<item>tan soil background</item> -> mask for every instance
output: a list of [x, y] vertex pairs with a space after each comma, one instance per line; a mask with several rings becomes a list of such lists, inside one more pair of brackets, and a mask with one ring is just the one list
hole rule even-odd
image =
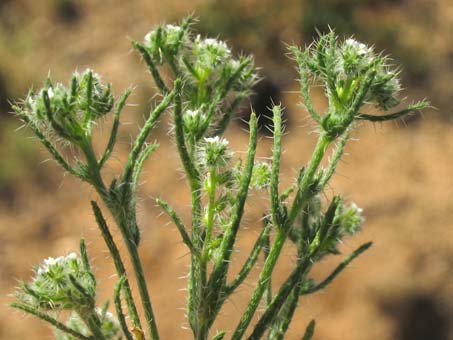
[[[381, 7], [365, 6], [353, 12], [356, 24], [377, 28], [397, 23], [393, 42], [398, 58], [413, 56], [411, 72], [403, 73], [406, 85], [414, 91], [405, 94], [410, 99], [431, 98], [438, 110], [429, 110], [421, 117], [409, 121], [380, 125], [363, 124], [359, 126], [326, 196], [339, 192], [363, 207], [366, 222], [362, 233], [341, 246], [346, 255], [362, 242], [373, 240], [375, 245], [343, 273], [327, 290], [302, 299], [287, 339], [300, 339], [306, 324], [314, 317], [317, 321], [315, 340], [436, 340], [453, 339], [453, 136], [451, 122], [453, 59], [453, 5], [448, 1], [390, 1]], [[77, 9], [67, 18], [58, 6], [67, 1], [8, 0], [0, 3], [0, 95], [12, 99], [23, 96], [32, 83], [36, 89], [51, 69], [53, 79], [65, 81], [75, 68], [91, 67], [114, 84], [117, 93], [131, 84], [137, 85], [130, 106], [123, 116], [122, 141], [106, 175], [117, 173], [129, 147], [130, 137], [136, 132], [148, 109], [153, 92], [151, 80], [137, 54], [131, 50], [129, 39], [139, 39], [156, 23], [176, 21], [187, 13], [194, 11], [209, 22], [203, 28], [228, 39], [228, 34], [212, 23], [223, 1], [182, 1], [75, 1]], [[91, 213], [88, 200], [97, 198], [91, 188], [66, 175], [52, 162], [42, 162], [49, 157], [26, 130], [14, 131], [20, 125], [6, 114], [8, 108], [3, 105], [0, 120], [0, 339], [52, 339], [49, 327], [8, 307], [11, 294], [19, 279], [29, 279], [32, 265], [49, 256], [58, 256], [76, 249], [81, 233], [87, 240], [99, 281], [99, 301], [110, 298], [116, 277]], [[189, 259], [175, 229], [154, 204], [154, 197], [164, 197], [187, 219], [190, 211], [187, 186], [184, 181], [177, 156], [167, 134], [169, 123], [165, 119], [153, 136], [161, 146], [148, 162], [141, 191], [140, 216], [143, 243], [141, 249], [162, 339], [191, 339], [184, 319], [185, 281]], [[308, 2], [284, 1], [279, 5], [269, 1], [231, 1], [231, 12], [222, 13], [226, 21], [242, 16], [262, 18], [261, 25], [241, 34], [231, 34], [230, 44], [238, 51], [257, 52], [257, 62], [282, 90], [281, 99], [288, 112], [288, 133], [285, 137], [282, 184], [291, 184], [297, 168], [306, 162], [314, 145], [315, 135], [305, 112], [298, 104], [297, 85], [291, 64], [272, 54], [281, 41], [302, 42], [298, 22]], [[268, 204], [262, 193], [254, 192], [246, 212], [246, 225], [242, 228], [236, 258], [241, 264], [261, 227], [256, 222]], [[234, 328], [254, 285], [255, 273], [226, 306], [215, 328], [229, 330]], [[247, 135], [237, 119], [227, 132], [232, 150], [244, 151]], [[288, 247], [282, 257], [275, 282], [280, 282], [294, 263], [294, 252]], [[323, 278], [342, 258], [332, 257], [318, 265], [312, 274], [317, 278]], [[271, 141], [263, 137], [260, 142], [259, 156], [270, 156]], [[105, 142], [107, 126], [99, 130], [99, 143]], [[327, 6], [339, 1], [326, 1]], [[320, 98], [317, 106], [324, 106]]]

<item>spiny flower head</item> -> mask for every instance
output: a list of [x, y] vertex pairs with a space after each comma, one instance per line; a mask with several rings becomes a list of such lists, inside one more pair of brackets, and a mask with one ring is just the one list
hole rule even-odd
[[323, 239], [320, 243], [319, 255], [322, 256], [328, 254], [337, 254], [340, 252], [337, 248], [338, 244], [344, 237], [353, 235], [359, 231], [364, 221], [362, 214], [362, 209], [360, 208], [354, 203], [346, 205], [342, 198], [338, 196], [335, 196], [329, 208], [325, 214], [322, 222], [324, 225], [325, 230]]
[[353, 202], [349, 205], [341, 204], [338, 205], [334, 220], [334, 223], [338, 224], [341, 230], [341, 233], [345, 235], [353, 235], [359, 231], [364, 221], [364, 219], [362, 215], [363, 209], [359, 207]]
[[174, 55], [178, 54], [180, 47], [186, 44], [188, 38], [185, 27], [168, 24], [167, 25], [161, 26], [147, 33], [144, 38], [144, 45], [150, 54], [154, 62], [159, 65], [164, 63], [165, 58], [165, 54]]
[[224, 166], [231, 157], [227, 149], [229, 142], [224, 138], [217, 136], [212, 137], [205, 137], [203, 145], [201, 151], [201, 155], [203, 162], [207, 168], [220, 167]]
[[103, 84], [99, 76], [90, 70], [81, 73], [75, 72], [73, 76], [69, 88], [60, 83], [53, 84], [49, 78], [44, 87], [37, 92], [30, 92], [21, 106], [13, 106], [16, 113], [35, 129], [39, 130], [42, 134], [48, 137], [57, 137], [77, 144], [83, 142], [87, 137], [91, 135], [91, 128], [94, 122], [112, 110], [114, 100], [111, 91], [110, 84]]
[[17, 297], [26, 303], [37, 308], [50, 309], [73, 309], [77, 310], [86, 307], [90, 308], [93, 307], [96, 289], [96, 283], [94, 277], [89, 268], [87, 268], [80, 257], [75, 253], [71, 253], [67, 255], [54, 258], [50, 257], [44, 260], [39, 266], [35, 268], [35, 275], [30, 284], [24, 284], [21, 291], [17, 293]]
[[259, 162], [254, 165], [254, 166], [251, 179], [251, 183], [250, 184], [251, 188], [261, 189], [266, 188], [270, 185], [271, 173], [271, 167], [268, 163], [264, 162]]
[[[242, 56], [235, 58], [231, 50], [224, 41], [194, 33], [191, 25], [193, 18], [189, 16], [179, 26], [169, 25], [162, 25], [149, 32], [145, 37], [143, 43], [136, 42], [132, 43], [139, 51], [150, 69], [162, 92], [167, 92], [165, 82], [160, 76], [157, 66], [167, 65], [174, 77], [182, 79], [184, 83], [182, 91], [182, 99], [192, 113], [200, 109], [204, 114], [203, 121], [198, 120], [199, 116], [186, 116], [185, 131], [196, 136], [195, 141], [200, 142], [210, 128], [214, 127], [214, 133], [225, 129], [230, 120], [228, 116], [241, 102], [244, 98], [251, 94], [252, 88], [258, 81], [257, 71], [252, 57]], [[194, 130], [199, 130], [194, 134]]]
[[198, 34], [193, 43], [190, 59], [192, 62], [193, 67], [200, 80], [203, 81], [207, 80], [210, 75], [213, 74], [217, 75], [221, 69], [231, 57], [231, 52], [225, 42], [210, 38], [203, 38]]
[[200, 108], [192, 110], [188, 109], [186, 110], [183, 115], [184, 131], [188, 136], [197, 136], [202, 128], [206, 118], [204, 113], [203, 113], [201, 108]]
[[361, 100], [359, 107], [368, 102], [372, 102], [381, 108], [385, 110], [397, 105], [399, 101], [395, 99], [399, 91], [398, 71], [392, 69], [389, 63], [389, 58], [375, 53], [373, 48], [351, 38], [340, 42], [333, 32], [321, 36], [306, 52], [306, 62], [311, 72], [326, 82], [326, 88], [328, 95], [337, 106], [342, 109], [348, 108], [357, 97], [361, 89], [366, 85], [366, 94]]
[[80, 111], [85, 112], [90, 111], [94, 120], [103, 116], [112, 110], [114, 100], [111, 91], [111, 84], [103, 84], [99, 75], [91, 70], [87, 70], [80, 74], [75, 72], [73, 82], [76, 81], [76, 95], [78, 107], [77, 107]]
[[[302, 94], [310, 115], [316, 120], [329, 138], [334, 139], [343, 134], [355, 119], [364, 119], [372, 121], [382, 121], [400, 118], [408, 113], [428, 107], [428, 102], [422, 101], [411, 105], [406, 109], [382, 117], [373, 115], [364, 115], [359, 111], [365, 106], [371, 104], [382, 110], [386, 111], [400, 104], [399, 94], [401, 87], [399, 79], [399, 70], [392, 66], [389, 58], [375, 52], [373, 48], [351, 38], [341, 41], [337, 37], [333, 31], [320, 36], [320, 38], [302, 52], [296, 45], [289, 48], [298, 62]], [[317, 113], [311, 102], [309, 91], [312, 80], [319, 81], [325, 90], [329, 103], [328, 111], [323, 116]]]

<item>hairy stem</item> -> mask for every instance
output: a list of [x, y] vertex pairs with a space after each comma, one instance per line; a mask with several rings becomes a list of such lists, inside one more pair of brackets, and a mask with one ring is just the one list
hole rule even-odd
[[300, 181], [297, 195], [290, 214], [286, 220], [283, 228], [278, 230], [268, 256], [264, 264], [263, 269], [259, 277], [258, 282], [247, 307], [241, 319], [232, 336], [232, 340], [241, 340], [254, 315], [270, 279], [276, 263], [279, 257], [288, 234], [287, 232], [293, 224], [296, 217], [307, 198], [307, 194], [312, 183], [315, 174], [322, 160], [330, 140], [323, 133], [319, 138], [311, 159], [303, 176]]

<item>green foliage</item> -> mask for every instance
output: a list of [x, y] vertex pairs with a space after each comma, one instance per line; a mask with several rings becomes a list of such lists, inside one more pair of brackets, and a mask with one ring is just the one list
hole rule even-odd
[[[280, 164], [282, 153], [282, 107], [273, 106], [274, 143], [271, 163], [257, 162], [255, 156], [258, 141], [256, 116], [252, 113], [249, 123], [249, 142], [244, 158], [236, 155], [223, 135], [236, 108], [250, 92], [258, 78], [252, 57], [235, 58], [225, 42], [193, 34], [192, 17], [187, 17], [180, 26], [168, 25], [158, 27], [146, 35], [143, 43], [134, 41], [133, 45], [142, 56], [162, 95], [162, 100], [154, 106], [133, 143], [122, 173], [107, 186], [102, 171], [114, 148], [122, 110], [130, 93], [129, 89], [116, 101], [108, 84], [104, 85], [92, 71], [74, 75], [69, 88], [49, 82], [36, 94], [30, 93], [24, 102], [14, 108], [56, 160], [67, 171], [91, 185], [110, 214], [123, 239], [136, 281], [144, 315], [139, 315], [123, 259], [98, 202], [91, 202], [94, 215], [113, 260], [119, 279], [113, 293], [118, 322], [109, 314], [106, 307], [100, 311], [96, 307], [96, 281], [91, 271], [85, 245], [81, 242], [80, 257], [74, 253], [55, 259], [50, 258], [37, 268], [32, 283], [22, 285], [16, 296], [20, 300], [12, 305], [56, 326], [58, 339], [119, 339], [123, 336], [128, 340], [159, 339], [159, 332], [139, 253], [140, 231], [136, 216], [137, 187], [142, 169], [149, 155], [157, 146], [146, 141], [164, 112], [172, 111], [174, 141], [190, 186], [192, 213], [190, 225], [186, 225], [170, 204], [158, 198], [156, 202], [175, 224], [191, 255], [188, 279], [187, 318], [195, 340], [223, 339], [227, 333], [223, 331], [213, 335], [211, 330], [224, 303], [246, 279], [263, 253], [263, 259], [257, 284], [244, 311], [232, 333], [231, 340], [244, 339], [247, 328], [252, 330], [247, 339], [283, 339], [302, 295], [312, 294], [330, 284], [347, 265], [370, 247], [371, 243], [365, 243], [344, 259], [326, 279], [317, 283], [309, 277], [312, 267], [325, 256], [339, 254], [338, 244], [361, 229], [363, 221], [360, 208], [335, 195], [327, 204], [320, 198], [335, 170], [356, 120], [381, 121], [395, 119], [428, 105], [423, 101], [396, 112], [383, 115], [362, 114], [359, 110], [370, 103], [386, 111], [400, 103], [397, 96], [400, 89], [396, 71], [388, 65], [388, 60], [363, 44], [351, 39], [340, 42], [333, 32], [324, 35], [303, 51], [293, 46], [290, 50], [298, 63], [302, 97], [309, 113], [317, 124], [319, 137], [310, 159], [300, 170], [295, 184], [280, 193]], [[269, 195], [270, 206], [264, 213], [262, 229], [249, 256], [237, 274], [230, 279], [230, 267], [249, 192], [254, 187]], [[271, 278], [284, 245], [291, 241], [298, 252], [294, 268], [280, 287], [272, 287]], [[93, 125], [113, 110], [114, 119], [109, 140], [102, 154], [95, 153], [93, 146]], [[315, 79], [324, 89], [330, 105], [324, 114], [319, 114], [310, 101], [310, 88]], [[54, 318], [52, 313], [61, 309], [73, 311], [65, 324]], [[70, 163], [60, 154], [60, 149], [69, 144], [76, 160]], [[321, 165], [330, 146], [337, 144], [325, 169]], [[315, 323], [310, 322], [303, 339], [312, 339]], [[265, 307], [257, 322], [251, 325], [257, 310], [264, 299]], [[172, 73], [167, 77], [160, 76], [162, 65]], [[122, 307], [122, 296], [126, 303], [126, 314]]]

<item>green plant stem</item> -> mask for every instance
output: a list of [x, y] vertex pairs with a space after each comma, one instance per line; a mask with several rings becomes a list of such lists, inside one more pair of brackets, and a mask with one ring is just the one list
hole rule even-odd
[[101, 175], [100, 171], [100, 167], [97, 158], [93, 149], [92, 144], [91, 138], [87, 138], [87, 140], [81, 145], [81, 149], [86, 159], [87, 168], [89, 173], [87, 179], [93, 186], [102, 198], [107, 198], [107, 190]]
[[319, 188], [322, 190], [326, 185], [329, 181], [334, 173], [337, 166], [343, 154], [344, 148], [349, 138], [350, 131], [346, 130], [340, 137], [338, 143], [331, 159], [319, 182]]
[[100, 321], [96, 313], [93, 308], [93, 310], [82, 312], [79, 311], [78, 314], [80, 317], [84, 322], [96, 340], [107, 340], [103, 334], [100, 325]]
[[[173, 117], [175, 126], [175, 139], [179, 155], [189, 181], [191, 193], [192, 209], [192, 243], [197, 252], [200, 252], [202, 243], [201, 234], [201, 188], [200, 175], [188, 151], [184, 135], [183, 127], [181, 94], [182, 90], [182, 83], [178, 79], [175, 83], [175, 98], [174, 113]], [[198, 339], [197, 335], [200, 329], [199, 324], [199, 318], [198, 313], [201, 300], [204, 279], [205, 275], [202, 268], [199, 257], [196, 255], [192, 254], [188, 283], [188, 299], [187, 310], [189, 323], [194, 333], [194, 336]]]
[[194, 247], [192, 243], [192, 241], [186, 230], [186, 228], [181, 219], [178, 215], [174, 210], [174, 209], [169, 206], [169, 204], [160, 199], [156, 199], [156, 203], [163, 209], [172, 220], [176, 226], [181, 235], [183, 241], [189, 249], [190, 250], [192, 254], [198, 255], [199, 253]]
[[156, 66], [149, 54], [145, 46], [138, 42], [134, 41], [132, 43], [133, 47], [137, 49], [142, 56], [149, 69], [154, 80], [160, 91], [164, 94], [168, 93], [169, 91], [158, 71]]
[[17, 112], [21, 120], [23, 120], [32, 130], [36, 136], [39, 140], [45, 147], [50, 153], [58, 164], [71, 174], [75, 176], [80, 178], [80, 174], [75, 171], [72, 167], [62, 156], [54, 146], [47, 138], [22, 110], [19, 106], [14, 105], [12, 108], [16, 112]]
[[[155, 340], [159, 340], [159, 335], [150, 297], [148, 290], [143, 268], [140, 257], [138, 252], [138, 248], [133, 239], [127, 237], [127, 235], [123, 232], [122, 232], [126, 245], [128, 252], [130, 256], [134, 271], [136, 279], [139, 292], [141, 299], [146, 321], [151, 335], [151, 339]], [[123, 220], [120, 220], [116, 223], [120, 226], [120, 230], [126, 230], [127, 226], [129, 225], [127, 221]]]
[[279, 191], [278, 187], [279, 181], [280, 168], [281, 148], [282, 127], [281, 114], [281, 108], [278, 106], [273, 106], [273, 113], [274, 135], [272, 166], [270, 185], [270, 189], [271, 211], [272, 221], [278, 229], [282, 229], [283, 225], [281, 224], [283, 223], [280, 208]]
[[274, 319], [274, 325], [271, 329], [269, 335], [269, 339], [276, 340], [282, 340], [291, 322], [299, 300], [300, 294], [300, 284], [296, 284], [296, 285], [293, 289], [277, 315]]
[[133, 267], [141, 300], [150, 334], [153, 340], [158, 340], [159, 336], [156, 321], [154, 315], [145, 277], [138, 251], [137, 245], [131, 235], [129, 226], [136, 221], [128, 221], [129, 216], [125, 216], [120, 212], [116, 211], [116, 207], [112, 206], [112, 202], [107, 192], [100, 173], [98, 163], [91, 145], [89, 145], [83, 149], [87, 160], [88, 167], [90, 170], [91, 182], [109, 209], [117, 224], [120, 230], [131, 260]]
[[263, 229], [256, 242], [251, 252], [243, 266], [232, 282], [225, 287], [225, 291], [226, 297], [233, 293], [236, 289], [246, 278], [254, 266], [262, 249], [266, 247], [271, 227], [271, 223], [265, 222]]
[[217, 174], [215, 167], [209, 172], [208, 179], [208, 206], [206, 226], [206, 235], [203, 244], [202, 261], [207, 264], [209, 253], [209, 249], [212, 238], [213, 228], [214, 223], [215, 205], [215, 200], [217, 181]]
[[323, 132], [319, 137], [310, 161], [302, 176], [299, 181], [295, 199], [292, 206], [288, 217], [286, 223], [286, 227], [291, 227], [304, 204], [307, 200], [308, 195], [315, 175], [318, 168], [325, 154], [327, 148], [332, 141], [332, 139]]
[[301, 277], [306, 271], [310, 265], [311, 260], [308, 256], [303, 259], [301, 259], [297, 266], [290, 275], [281, 287], [264, 313], [256, 325], [251, 335], [246, 339], [251, 340], [259, 340], [267, 329], [269, 324], [271, 323], [273, 319], [287, 299], [289, 295], [294, 288], [298, 283]]
[[283, 228], [278, 229], [272, 246], [268, 256], [264, 264], [263, 269], [259, 277], [258, 282], [247, 307], [232, 337], [232, 340], [241, 340], [254, 315], [264, 292], [271, 277], [273, 270], [278, 259], [288, 234], [289, 229], [291, 228], [297, 215], [300, 211], [308, 193], [314, 177], [319, 166], [324, 156], [327, 147], [331, 141], [325, 134], [321, 134], [319, 138], [310, 161], [304, 174], [299, 183], [297, 194], [290, 213], [285, 222]]
[[252, 113], [249, 124], [250, 128], [250, 132], [249, 143], [247, 153], [247, 157], [240, 183], [237, 198], [231, 216], [231, 225], [225, 231], [219, 251], [220, 255], [216, 256], [213, 269], [207, 287], [208, 296], [204, 302], [204, 317], [211, 326], [225, 298], [224, 291], [230, 260], [237, 234], [243, 214], [244, 210], [245, 201], [247, 197], [250, 185], [253, 169], [257, 143], [257, 119], [255, 113]]
[[241, 340], [258, 306], [262, 296], [267, 287], [268, 281], [271, 277], [272, 272], [279, 256], [282, 248], [286, 239], [286, 234], [284, 230], [278, 230], [275, 237], [274, 241], [268, 256], [264, 264], [262, 272], [260, 274], [257, 285], [254, 291], [246, 309], [232, 337], [232, 340]]
[[125, 105], [127, 100], [132, 92], [132, 89], [128, 88], [123, 94], [120, 98], [114, 113], [114, 119], [110, 135], [109, 140], [102, 156], [99, 162], [100, 169], [103, 166], [110, 156], [116, 143], [117, 136], [120, 123], [120, 115]]
[[222, 331], [220, 332], [213, 337], [212, 340], [223, 340], [223, 339], [225, 335], [225, 331]]

